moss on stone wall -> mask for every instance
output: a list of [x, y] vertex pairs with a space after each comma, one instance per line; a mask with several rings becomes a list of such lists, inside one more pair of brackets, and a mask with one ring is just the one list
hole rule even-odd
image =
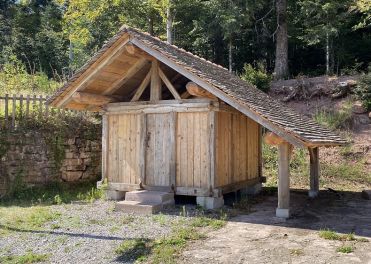
[[0, 196], [5, 184], [8, 192], [12, 192], [27, 185], [40, 185], [47, 184], [54, 181], [89, 181], [96, 180], [100, 173], [100, 164], [101, 126], [99, 117], [76, 114], [69, 114], [62, 116], [52, 116], [42, 122], [39, 120], [27, 120], [14, 131], [0, 130]]

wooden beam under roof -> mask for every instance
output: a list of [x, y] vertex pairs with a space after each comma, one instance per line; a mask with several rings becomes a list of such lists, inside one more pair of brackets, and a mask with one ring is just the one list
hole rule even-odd
[[77, 103], [82, 104], [97, 106], [101, 106], [106, 104], [108, 103], [115, 102], [119, 101], [114, 97], [90, 93], [80, 92], [75, 92], [72, 96], [73, 101]]
[[85, 73], [80, 76], [81, 82], [77, 84], [74, 88], [68, 91], [66, 95], [64, 95], [62, 99], [56, 103], [55, 107], [63, 107], [70, 99], [71, 101], [72, 94], [76, 92], [85, 87], [86, 87], [87, 83], [91, 82], [93, 79], [102, 68], [107, 65], [121, 55], [123, 51], [122, 48], [127, 44], [129, 40], [129, 36], [124, 36], [123, 38], [122, 36], [122, 41], [117, 44], [116, 46], [112, 47], [111, 56], [106, 52], [102, 58], [103, 59], [99, 59], [88, 69], [87, 69]]
[[146, 58], [140, 58], [126, 73], [124, 76], [113, 83], [111, 87], [103, 92], [104, 95], [107, 95], [112, 94], [122, 87], [126, 82], [130, 79], [149, 62]]
[[186, 86], [186, 88], [189, 94], [194, 96], [208, 98], [215, 100], [217, 99], [217, 97], [211, 93], [201, 87], [195, 83], [193, 82], [188, 82]]

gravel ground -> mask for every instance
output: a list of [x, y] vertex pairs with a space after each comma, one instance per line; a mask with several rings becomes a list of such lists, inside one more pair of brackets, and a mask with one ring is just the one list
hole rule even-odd
[[[308, 199], [306, 193], [292, 193], [291, 198], [292, 217], [287, 222], [274, 217], [277, 201], [276, 194], [260, 196], [248, 205], [248, 210], [225, 209], [230, 215], [234, 215], [224, 228], [214, 231], [206, 230], [206, 239], [190, 242], [178, 259], [176, 263], [318, 263], [371, 263], [371, 201], [362, 200], [359, 193], [338, 193], [322, 192], [319, 198], [312, 200]], [[114, 211], [115, 202], [105, 201], [97, 201], [93, 203], [57, 205], [47, 207], [54, 213], [61, 216], [56, 220], [50, 221], [38, 228], [20, 228], [11, 230], [4, 235], [0, 217], [0, 256], [23, 255], [30, 250], [38, 254], [50, 254], [47, 263], [133, 263], [131, 256], [118, 256], [114, 250], [124, 241], [138, 238], [157, 239], [170, 235], [172, 228], [187, 225], [189, 218], [180, 215], [186, 211], [190, 217], [199, 212], [195, 206], [187, 206], [185, 210], [180, 206], [166, 210], [163, 214], [148, 216], [137, 216]], [[358, 237], [366, 237], [370, 242], [325, 240], [319, 236], [319, 230], [328, 228], [343, 234], [353, 233]], [[347, 254], [337, 252], [338, 248], [345, 245], [353, 247], [354, 252]]]
[[121, 242], [125, 240], [138, 238], [157, 239], [167, 235], [171, 232], [172, 226], [177, 224], [182, 217], [179, 216], [180, 208], [175, 208], [165, 214], [153, 216], [136, 216], [114, 211], [114, 202], [106, 201], [97, 201], [93, 203], [81, 204], [53, 205], [50, 209], [55, 213], [61, 213], [60, 219], [45, 224], [42, 228], [34, 230], [23, 230], [25, 229], [12, 230], [6, 235], [0, 236], [0, 256], [11, 255], [24, 255], [27, 251], [31, 250], [36, 254], [51, 254], [47, 262], [54, 263], [131, 263], [134, 261], [128, 257], [120, 257], [114, 252]]

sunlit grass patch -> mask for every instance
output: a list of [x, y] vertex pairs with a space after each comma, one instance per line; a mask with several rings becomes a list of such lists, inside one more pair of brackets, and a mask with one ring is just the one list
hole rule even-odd
[[345, 104], [344, 104], [340, 110], [330, 110], [332, 111], [326, 110], [320, 110], [315, 113], [314, 117], [315, 121], [334, 130], [335, 129], [347, 129], [351, 128], [352, 124], [352, 103], [353, 102], [349, 101]]
[[197, 217], [193, 219], [191, 225], [194, 227], [210, 227], [214, 229], [219, 229], [225, 226], [226, 222], [225, 219], [220, 219], [212, 218], [204, 216], [200, 216], [202, 217]]
[[[174, 225], [170, 234], [161, 238], [154, 240], [140, 238], [124, 241], [116, 248], [115, 253], [118, 255], [117, 260], [123, 261], [132, 260], [140, 262], [148, 259], [151, 263], [176, 263], [176, 257], [187, 244], [188, 242], [205, 238], [205, 235], [198, 230], [198, 227], [209, 227], [214, 228], [214, 226], [219, 226], [222, 220], [206, 218], [207, 217], [196, 217], [185, 222], [180, 220]], [[162, 221], [162, 217], [160, 217], [160, 222]], [[214, 222], [216, 220], [219, 222]]]
[[43, 204], [47, 205], [52, 204], [58, 204], [58, 205], [72, 202], [73, 201], [79, 201], [92, 202], [103, 198], [105, 194], [103, 189], [97, 189], [93, 183], [70, 184], [58, 183], [52, 183], [45, 186], [36, 186], [27, 188], [23, 188], [11, 195], [5, 197], [0, 201], [0, 205], [21, 205], [23, 206], [39, 204]]
[[336, 251], [342, 253], [348, 254], [353, 252], [354, 250], [354, 248], [350, 246], [340, 246], [342, 247], [338, 247]]
[[25, 264], [34, 263], [45, 262], [49, 259], [50, 255], [46, 254], [38, 254], [34, 253], [31, 251], [30, 251], [23, 255], [12, 255], [8, 256], [0, 257], [0, 263], [7, 264]]
[[339, 234], [329, 229], [323, 229], [325, 230], [320, 230], [319, 235], [320, 237], [328, 240], [347, 241], [367, 242], [368, 242], [368, 240], [364, 238], [356, 238], [354, 234], [353, 233], [343, 234]]
[[153, 215], [152, 218], [153, 221], [158, 223], [163, 226], [166, 225], [166, 218], [163, 214], [159, 213], [161, 214]]
[[42, 227], [45, 223], [57, 220], [61, 217], [61, 214], [50, 209], [50, 208], [38, 206], [22, 207], [13, 206], [11, 207], [0, 207], [0, 223], [3, 228], [8, 229], [14, 228], [19, 229], [38, 229]]
[[366, 170], [361, 162], [344, 162], [337, 164], [333, 163], [331, 164], [321, 163], [321, 171], [322, 177], [327, 178], [334, 178], [346, 180], [355, 180], [355, 181], [364, 183], [371, 184], [371, 172], [366, 171]]

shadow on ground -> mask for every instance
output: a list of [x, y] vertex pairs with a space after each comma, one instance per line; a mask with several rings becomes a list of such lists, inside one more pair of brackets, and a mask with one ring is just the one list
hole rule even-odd
[[269, 194], [266, 193], [261, 196], [257, 197], [251, 208], [251, 213], [246, 215], [240, 215], [231, 219], [229, 221], [278, 226], [305, 229], [313, 230], [330, 229], [340, 233], [353, 233], [357, 235], [371, 238], [371, 200], [366, 200], [361, 197], [361, 193], [353, 192], [345, 192], [321, 191], [318, 197], [314, 199], [309, 198], [306, 192], [302, 191], [291, 191], [290, 206], [291, 217], [285, 221], [275, 217], [275, 210], [277, 206], [277, 195], [274, 190], [270, 190]]

